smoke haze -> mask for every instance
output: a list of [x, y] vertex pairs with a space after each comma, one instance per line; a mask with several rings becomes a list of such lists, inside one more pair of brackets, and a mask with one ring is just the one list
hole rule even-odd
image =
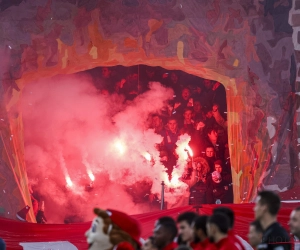
[[[159, 83], [152, 83], [149, 91], [137, 97], [132, 102], [124, 102], [123, 97], [115, 94], [109, 96], [101, 95], [95, 88], [88, 77], [81, 74], [70, 76], [60, 76], [27, 84], [24, 89], [21, 102], [24, 127], [25, 159], [29, 179], [34, 188], [45, 202], [45, 213], [50, 222], [61, 223], [67, 215], [79, 215], [85, 220], [92, 219], [92, 210], [95, 206], [103, 208], [116, 208], [132, 214], [150, 211], [146, 204], [135, 204], [125, 188], [143, 180], [152, 185], [151, 192], [159, 195], [161, 190], [161, 181], [167, 181], [168, 178], [163, 165], [159, 162], [159, 152], [155, 149], [154, 145], [161, 142], [162, 138], [151, 129], [147, 129], [147, 119], [150, 113], [158, 112], [173, 95], [173, 90], [162, 87]], [[89, 192], [85, 191], [85, 186], [94, 181], [94, 189]], [[174, 200], [174, 195], [169, 195]]]

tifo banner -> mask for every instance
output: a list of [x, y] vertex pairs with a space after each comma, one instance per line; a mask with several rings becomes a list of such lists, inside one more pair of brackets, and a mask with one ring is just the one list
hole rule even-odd
[[[28, 250], [35, 249], [49, 249], [53, 250], [60, 249], [71, 250], [76, 249], [80, 250], [87, 249], [88, 246], [84, 234], [90, 226], [90, 222], [75, 224], [41, 224], [27, 223], [0, 218], [0, 236], [5, 240], [8, 250], [19, 249], [24, 249]], [[152, 234], [154, 224], [157, 219], [163, 216], [170, 216], [176, 219], [179, 214], [188, 211], [195, 211], [195, 207], [190, 206], [160, 211], [132, 216], [139, 220], [142, 226], [142, 236], [144, 239]], [[227, 206], [234, 210], [235, 214], [235, 231], [243, 238], [247, 240], [248, 227], [250, 222], [254, 220], [254, 214], [253, 210], [254, 204], [233, 204]], [[300, 203], [283, 203], [278, 218], [280, 223], [286, 228], [290, 213], [295, 207], [300, 206]], [[199, 214], [205, 214], [210, 215], [212, 211], [217, 205], [204, 205], [199, 210]]]

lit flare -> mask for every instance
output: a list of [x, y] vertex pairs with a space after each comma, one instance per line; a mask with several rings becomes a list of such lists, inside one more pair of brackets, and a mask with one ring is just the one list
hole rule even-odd
[[88, 175], [91, 181], [94, 182], [95, 181], [95, 177], [93, 173], [91, 172], [93, 171], [88, 170]]
[[121, 155], [123, 155], [125, 153], [126, 149], [125, 145], [121, 142], [119, 141], [117, 141], [114, 145], [117, 150], [118, 150]]
[[71, 176], [66, 176], [65, 179], [67, 183], [68, 188], [69, 187], [72, 187], [73, 185], [73, 183], [70, 177]]
[[146, 160], [151, 161], [151, 157], [152, 158], [150, 154], [151, 153], [146, 152], [142, 155], [144, 156]]

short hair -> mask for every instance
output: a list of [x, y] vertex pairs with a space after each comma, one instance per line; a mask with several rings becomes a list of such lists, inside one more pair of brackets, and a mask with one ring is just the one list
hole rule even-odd
[[172, 222], [165, 220], [167, 221], [159, 222], [157, 226], [160, 226], [167, 230], [170, 234], [173, 240], [176, 237], [178, 232], [176, 224], [174, 220]]
[[221, 160], [216, 160], [214, 163], [214, 165], [218, 165], [222, 166], [222, 164], [223, 164]]
[[196, 213], [192, 212], [186, 212], [181, 214], [180, 214], [177, 219], [177, 223], [179, 223], [183, 221], [185, 221], [191, 226], [194, 221], [197, 217], [198, 215]]
[[190, 93], [191, 91], [189, 87], [188, 87], [183, 87], [181, 91], [181, 94], [185, 89], [188, 90]]
[[188, 111], [191, 111], [189, 112], [193, 113], [193, 110], [191, 108], [187, 107], [186, 109], [185, 107], [183, 114]]
[[258, 196], [260, 196], [260, 200], [258, 202], [263, 205], [266, 205], [270, 214], [274, 216], [278, 214], [281, 204], [280, 198], [277, 194], [272, 191], [262, 191], [258, 193]]
[[298, 208], [297, 206], [294, 210], [294, 211], [298, 211], [296, 212], [300, 211], [300, 206]]
[[162, 216], [164, 217], [160, 217], [157, 221], [158, 224], [168, 223], [168, 222], [176, 224], [174, 219], [172, 217], [168, 216]]
[[229, 223], [230, 225], [229, 218], [224, 214], [220, 213], [216, 213], [209, 217], [207, 223], [216, 225], [221, 233], [227, 234], [229, 227]]
[[175, 116], [170, 116], [169, 118], [168, 116], [167, 122], [172, 121], [170, 120], [175, 120], [177, 124], [178, 122], [177, 117]]
[[217, 131], [215, 128], [211, 127], [207, 129], [207, 134], [211, 134], [212, 131], [218, 132]]
[[233, 228], [234, 224], [234, 214], [233, 210], [228, 207], [222, 206], [218, 207], [217, 207], [213, 209], [213, 213], [216, 214], [214, 213], [219, 213], [223, 214], [227, 216], [229, 220], [229, 227], [232, 228]]
[[196, 230], [202, 230], [207, 237], [207, 230], [206, 225], [209, 217], [207, 215], [203, 215], [198, 217], [197, 217], [194, 222], [195, 231]]
[[259, 221], [257, 220], [256, 220], [252, 222], [251, 221], [250, 226], [253, 226], [258, 233], [263, 233], [264, 231]]
[[155, 114], [152, 114], [152, 118], [156, 117], [160, 117], [158, 118], [162, 119], [161, 115], [157, 113], [153, 113]]

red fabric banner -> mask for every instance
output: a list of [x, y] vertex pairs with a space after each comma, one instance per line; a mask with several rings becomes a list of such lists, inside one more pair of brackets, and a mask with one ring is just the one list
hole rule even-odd
[[[90, 222], [78, 224], [38, 224], [22, 222], [0, 218], [0, 237], [4, 239], [7, 245], [7, 249], [23, 249], [19, 244], [21, 242], [37, 242], [68, 241], [74, 245], [80, 250], [87, 249], [87, 245], [84, 233], [90, 226]], [[196, 211], [192, 206], [177, 208], [132, 216], [139, 220], [142, 226], [142, 237], [146, 238], [151, 235], [155, 221], [162, 216], [170, 216], [176, 219], [179, 214], [188, 211]], [[247, 239], [248, 227], [249, 223], [254, 219], [254, 214], [253, 210], [254, 204], [233, 204], [228, 206], [234, 210], [236, 219], [235, 226], [236, 233], [245, 239]], [[283, 203], [278, 219], [281, 224], [287, 229], [287, 224], [291, 210], [297, 206], [300, 206], [300, 203], [287, 204]], [[205, 214], [209, 215], [217, 205], [204, 205], [200, 210], [200, 214]]]

